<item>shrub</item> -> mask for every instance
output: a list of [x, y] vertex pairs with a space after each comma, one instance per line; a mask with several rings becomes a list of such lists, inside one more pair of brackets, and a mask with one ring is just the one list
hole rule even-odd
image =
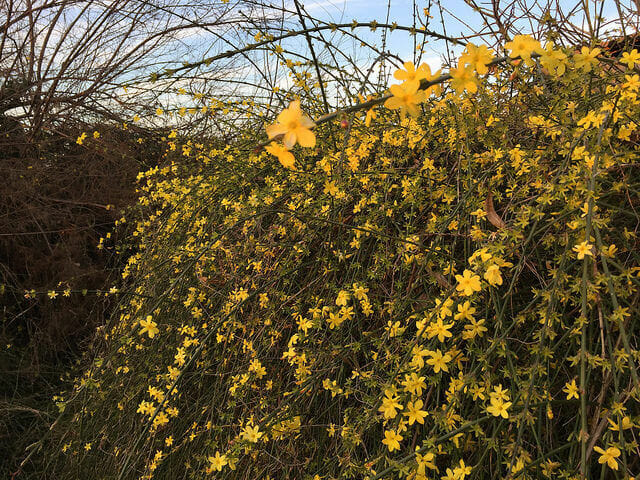
[[[71, 393], [58, 401], [61, 416], [44, 443], [48, 475], [60, 478], [312, 478], [513, 478], [594, 476], [630, 478], [640, 467], [636, 434], [638, 426], [638, 310], [637, 159], [638, 78], [632, 61], [626, 66], [589, 47], [577, 52], [553, 46], [546, 50], [524, 35], [507, 45], [512, 58], [491, 59], [469, 47], [458, 68], [439, 78], [422, 69], [414, 80], [407, 64], [402, 87], [393, 89], [392, 102], [385, 96], [317, 121], [316, 144], [299, 132], [308, 148], [293, 147], [293, 163], [281, 147], [268, 146], [290, 169], [250, 143], [214, 147], [189, 145], [189, 161], [173, 162], [142, 174], [134, 250], [123, 272], [121, 313], [100, 330], [89, 365]], [[293, 127], [282, 117], [285, 127], [268, 131], [276, 142]], [[489, 62], [493, 72], [480, 80], [475, 73]], [[431, 88], [416, 117], [402, 115], [416, 109]]]

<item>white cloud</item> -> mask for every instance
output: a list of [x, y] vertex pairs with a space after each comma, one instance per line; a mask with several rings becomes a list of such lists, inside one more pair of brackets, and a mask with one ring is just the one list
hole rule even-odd
[[326, 9], [327, 7], [334, 8], [338, 8], [345, 7], [347, 0], [319, 0], [309, 3], [303, 4], [305, 9], [309, 11], [320, 9]]
[[343, 16], [349, 12], [354, 13], [353, 9], [356, 8], [371, 5], [371, 1], [380, 1], [378, 0], [315, 0], [310, 2], [304, 2], [303, 5], [306, 11], [310, 13], [320, 11], [330, 17], [337, 16]]

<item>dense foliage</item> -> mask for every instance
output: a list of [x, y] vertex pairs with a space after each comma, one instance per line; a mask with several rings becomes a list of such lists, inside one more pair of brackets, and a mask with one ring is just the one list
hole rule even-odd
[[459, 66], [444, 78], [408, 64], [386, 105], [401, 113], [380, 106], [385, 97], [317, 124], [312, 142], [306, 131], [311, 125], [301, 112], [323, 114], [318, 105], [302, 99], [302, 112], [293, 104], [268, 135], [285, 142], [267, 147], [283, 162], [249, 142], [213, 147], [175, 134], [168, 138], [166, 165], [139, 175], [139, 208], [122, 221], [137, 224], [132, 239], [117, 247], [129, 257], [120, 288], [121, 313], [98, 332], [90, 366], [80, 377], [73, 392], [56, 398], [61, 415], [44, 443], [47, 474], [56, 478], [233, 478], [260, 479], [407, 478], [412, 479], [629, 477], [640, 473], [638, 352], [639, 285], [637, 123], [640, 106], [637, 52], [625, 55], [625, 64], [596, 48], [543, 50], [530, 38], [522, 37], [507, 45], [515, 62], [469, 46]]

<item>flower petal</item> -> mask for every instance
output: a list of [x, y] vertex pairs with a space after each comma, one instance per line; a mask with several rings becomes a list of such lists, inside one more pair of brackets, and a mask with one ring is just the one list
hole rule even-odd
[[396, 97], [392, 97], [388, 99], [384, 102], [384, 107], [390, 109], [399, 109], [402, 104], [400, 100]]
[[314, 133], [309, 129], [300, 127], [295, 130], [295, 134], [297, 138], [298, 143], [303, 147], [313, 148], [316, 144], [316, 138]]
[[269, 139], [273, 138], [278, 135], [284, 134], [288, 131], [287, 130], [282, 124], [278, 123], [271, 125], [265, 127], [267, 134]]
[[300, 123], [303, 127], [308, 128], [312, 128], [316, 126], [315, 122], [310, 118], [307, 116], [303, 115], [300, 120]]
[[292, 149], [296, 142], [296, 135], [295, 131], [287, 131], [285, 134], [283, 141], [284, 144], [287, 149]]

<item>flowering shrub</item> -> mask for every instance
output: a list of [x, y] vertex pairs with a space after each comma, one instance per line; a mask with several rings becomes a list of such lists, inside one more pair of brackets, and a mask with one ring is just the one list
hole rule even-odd
[[189, 159], [142, 173], [134, 250], [123, 273], [121, 314], [99, 332], [93, 361], [67, 396], [58, 399], [61, 416], [47, 442], [51, 469], [61, 478], [421, 479], [631, 477], [640, 473], [638, 351], [639, 309], [637, 121], [640, 109], [637, 51], [624, 65], [587, 46], [577, 53], [519, 35], [506, 45], [509, 57], [499, 57], [486, 48], [469, 44], [454, 68], [443, 75], [409, 63], [394, 76], [403, 83], [352, 108], [344, 130], [335, 129], [334, 115], [313, 122], [302, 101], [295, 100], [267, 126], [266, 151], [240, 144], [217, 147], [189, 145]]

